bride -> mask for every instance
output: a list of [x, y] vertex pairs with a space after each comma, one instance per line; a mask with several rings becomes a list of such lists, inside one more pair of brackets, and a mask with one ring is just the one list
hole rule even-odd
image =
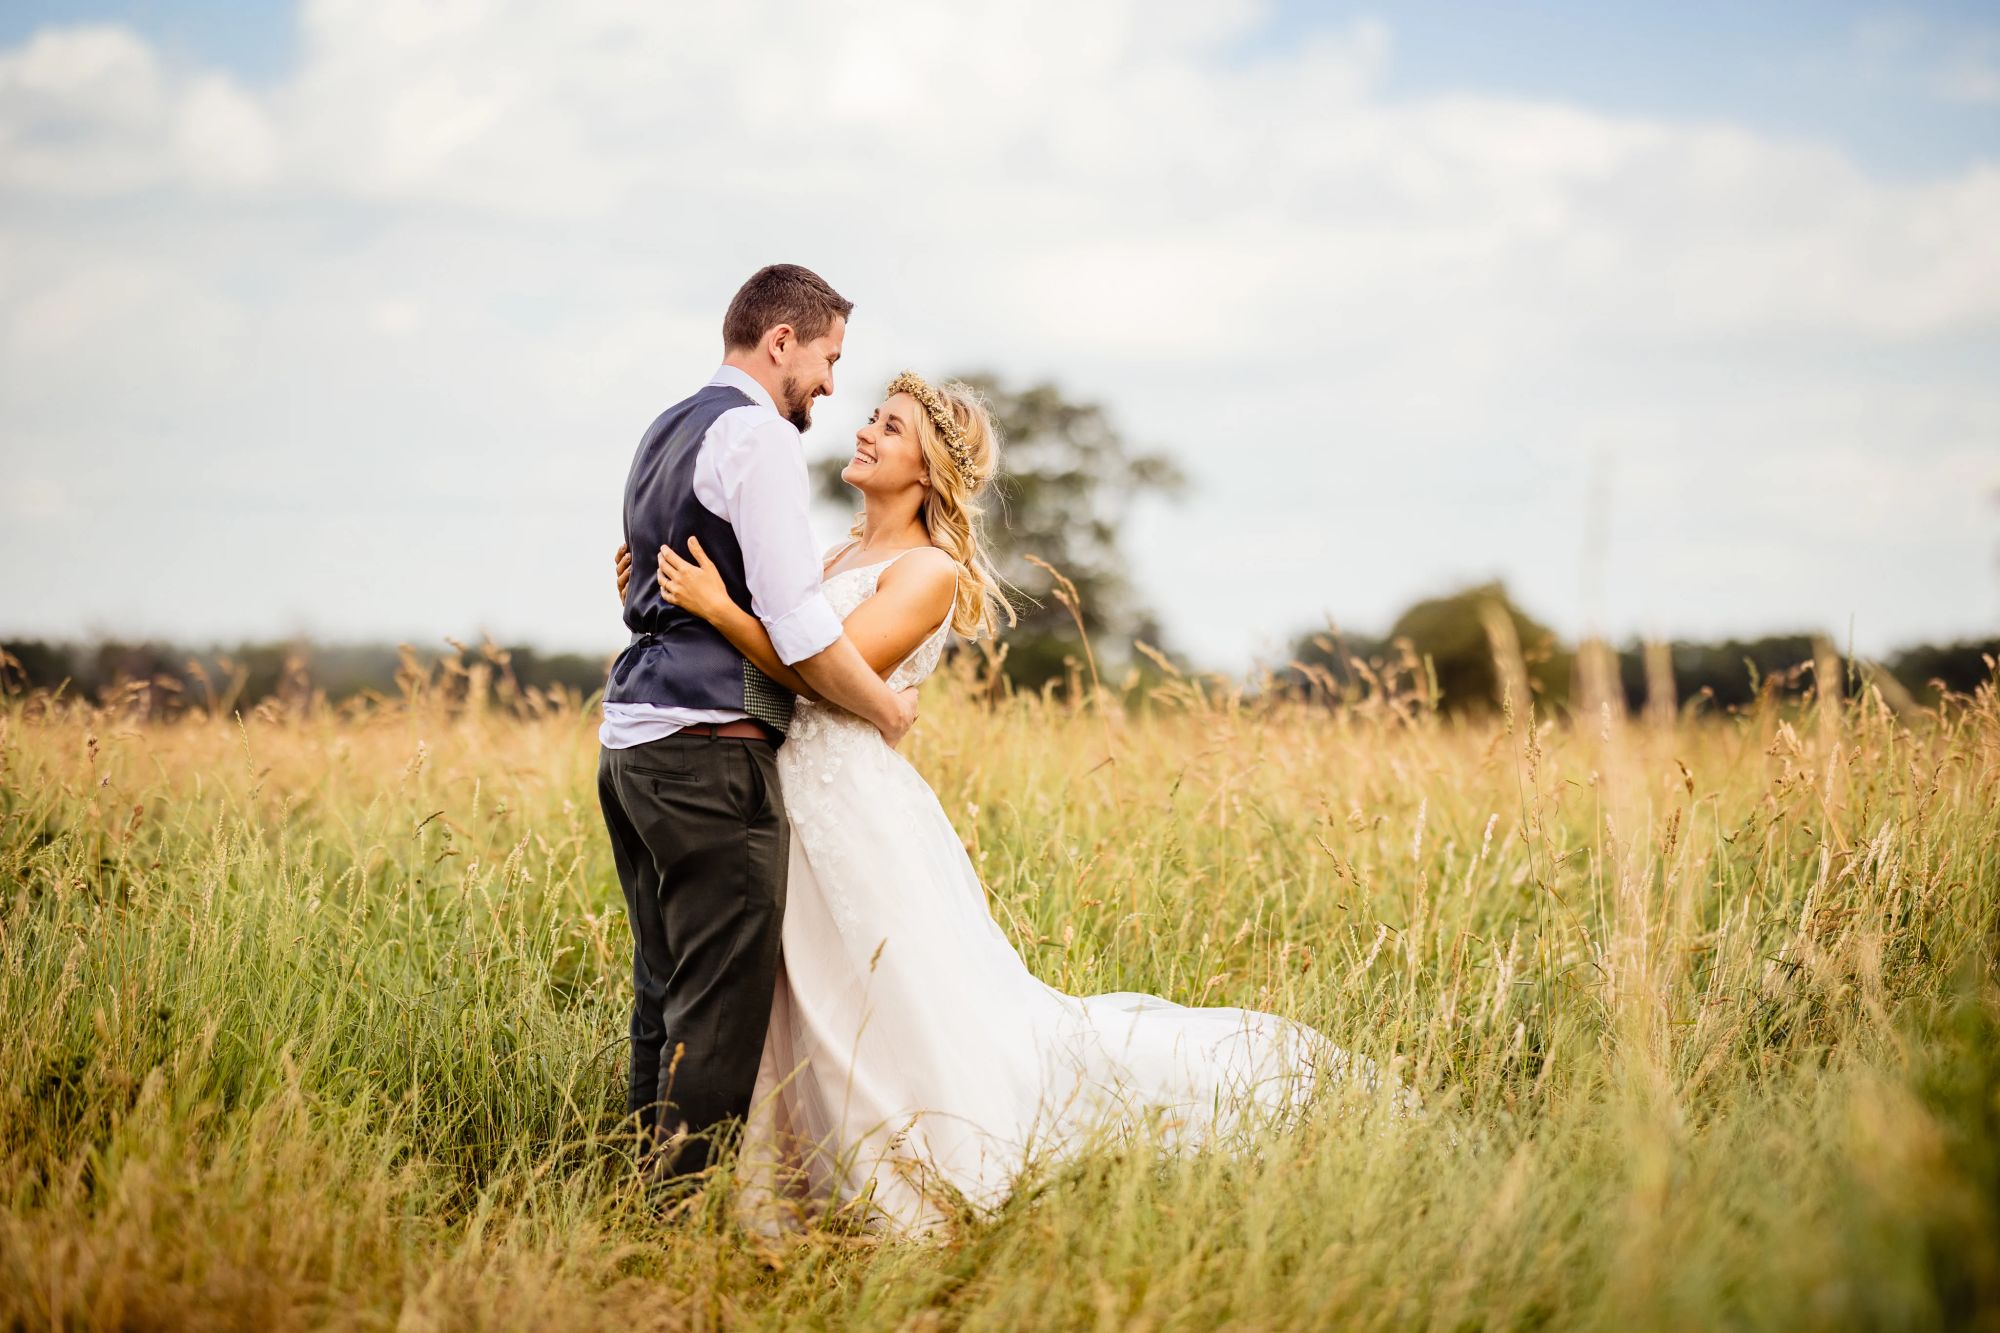
[[[989, 913], [983, 888], [954, 828], [924, 779], [866, 722], [813, 699], [805, 683], [779, 660], [760, 622], [733, 602], [697, 543], [686, 560], [662, 547], [658, 578], [665, 599], [711, 622], [762, 672], [801, 695], [790, 731], [776, 758], [792, 832], [781, 970], [740, 1160], [752, 1223], [764, 1227], [861, 1198], [889, 1227], [916, 1232], [937, 1226], [962, 1202], [985, 1208], [1002, 1202], [1022, 1166], [1042, 1152], [1069, 1149], [1109, 1126], [1150, 1124], [1176, 1146], [1196, 1145], [1288, 1115], [1304, 1105], [1317, 1079], [1347, 1072], [1350, 1059], [1314, 1030], [1274, 1015], [1229, 1008], [1191, 1009], [1139, 993], [1069, 997], [1037, 981]], [[893, 688], [917, 685], [937, 666], [949, 634], [991, 634], [1004, 601], [981, 541], [979, 497], [996, 471], [998, 444], [986, 404], [969, 385], [933, 385], [905, 372], [856, 435], [854, 455], [841, 474], [865, 505], [848, 541], [827, 554], [822, 587], [851, 639]]]

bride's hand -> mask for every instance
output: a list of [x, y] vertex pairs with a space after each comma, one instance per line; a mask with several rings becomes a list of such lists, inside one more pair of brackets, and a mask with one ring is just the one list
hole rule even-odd
[[615, 559], [616, 580], [619, 599], [622, 604], [625, 600], [630, 579], [632, 563], [629, 544], [621, 543], [616, 552]]
[[719, 572], [708, 560], [698, 540], [690, 536], [689, 547], [692, 561], [683, 559], [665, 545], [660, 548], [658, 581], [662, 599], [714, 624], [733, 604]]

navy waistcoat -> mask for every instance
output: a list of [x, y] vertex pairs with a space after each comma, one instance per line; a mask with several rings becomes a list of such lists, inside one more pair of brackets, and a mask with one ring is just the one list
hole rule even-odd
[[643, 436], [626, 483], [623, 528], [634, 560], [624, 606], [624, 620], [634, 637], [612, 664], [605, 701], [742, 712], [784, 735], [791, 717], [794, 697], [745, 660], [712, 625], [662, 599], [656, 579], [657, 551], [663, 544], [688, 557], [688, 538], [697, 536], [735, 603], [746, 611], [752, 609], [741, 546], [730, 524], [703, 505], [692, 488], [696, 459], [707, 430], [722, 413], [753, 403], [749, 396], [732, 386], [710, 385], [660, 415]]

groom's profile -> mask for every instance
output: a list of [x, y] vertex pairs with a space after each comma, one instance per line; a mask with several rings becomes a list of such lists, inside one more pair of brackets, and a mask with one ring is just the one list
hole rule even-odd
[[[776, 981], [790, 839], [774, 753], [789, 726], [794, 698], [751, 665], [710, 624], [664, 601], [654, 579], [632, 578], [622, 608], [631, 639], [611, 668], [605, 696], [598, 791], [634, 939], [628, 1101], [650, 1169], [662, 1178], [699, 1173], [710, 1161], [714, 1140], [748, 1113]], [[624, 486], [624, 540], [646, 564], [663, 544], [683, 554], [697, 538], [737, 604], [761, 620], [777, 653], [821, 698], [873, 722], [893, 745], [915, 716], [913, 695], [892, 693], [850, 642], [820, 590], [820, 566], [808, 521], [810, 491], [800, 438], [817, 397], [830, 394], [852, 304], [815, 273], [795, 265], [771, 265], [756, 272], [733, 296], [723, 322], [724, 362], [702, 388], [660, 414], [641, 438]]]

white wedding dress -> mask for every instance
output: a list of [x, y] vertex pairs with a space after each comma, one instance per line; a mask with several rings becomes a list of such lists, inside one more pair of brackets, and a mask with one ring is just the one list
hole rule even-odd
[[[778, 761], [792, 832], [781, 971], [740, 1161], [743, 1220], [767, 1232], [867, 1194], [875, 1223], [906, 1231], [929, 1229], [961, 1199], [979, 1208], [999, 1204], [1029, 1158], [1075, 1145], [1093, 1133], [1147, 1119], [1170, 1145], [1191, 1146], [1284, 1116], [1304, 1105], [1316, 1080], [1355, 1067], [1371, 1085], [1374, 1073], [1309, 1028], [1270, 1014], [1227, 1008], [1190, 1009], [1139, 993], [1069, 997], [1037, 981], [993, 919], [969, 856], [932, 790], [870, 724], [835, 708], [801, 699]], [[843, 619], [874, 592], [886, 562], [836, 572], [822, 588]], [[895, 689], [917, 684], [936, 667], [945, 644], [947, 621], [888, 678]]]

